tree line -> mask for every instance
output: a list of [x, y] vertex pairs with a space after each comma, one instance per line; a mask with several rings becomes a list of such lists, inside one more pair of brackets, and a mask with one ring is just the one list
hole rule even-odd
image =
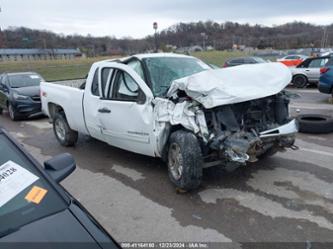
[[[159, 48], [165, 50], [171, 46], [182, 47], [186, 47], [205, 44], [207, 46], [211, 46], [218, 50], [231, 49], [234, 44], [243, 45], [250, 47], [262, 49], [266, 48], [281, 49], [292, 49], [308, 47], [333, 47], [333, 24], [325, 26], [320, 26], [302, 22], [294, 22], [276, 26], [270, 27], [259, 25], [240, 24], [236, 22], [231, 22], [219, 23], [211, 21], [201, 22], [179, 23], [159, 32], [157, 36]], [[11, 27], [0, 32], [0, 47], [3, 48], [79, 48], [89, 56], [120, 54], [129, 54], [149, 51], [153, 51], [155, 47], [155, 43], [154, 36], [150, 35], [142, 39], [135, 39], [128, 37], [118, 39], [114, 36], [96, 37], [90, 35], [84, 36], [75, 34], [71, 35], [58, 34], [44, 30], [36, 30], [23, 27]]]

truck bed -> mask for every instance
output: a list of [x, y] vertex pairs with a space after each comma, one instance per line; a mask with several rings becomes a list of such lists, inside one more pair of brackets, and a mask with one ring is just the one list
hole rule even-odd
[[69, 79], [69, 80], [53, 81], [47, 82], [50, 83], [60, 85], [68, 86], [71, 87], [78, 88], [87, 80], [85, 79]]
[[79, 79], [77, 80], [71, 80], [48, 82], [41, 82], [41, 94], [42, 110], [52, 121], [54, 110], [59, 109], [59, 108], [65, 113], [67, 121], [71, 129], [85, 134], [88, 134], [85, 124], [83, 107], [83, 103], [84, 89], [78, 88], [84, 83], [85, 79]]

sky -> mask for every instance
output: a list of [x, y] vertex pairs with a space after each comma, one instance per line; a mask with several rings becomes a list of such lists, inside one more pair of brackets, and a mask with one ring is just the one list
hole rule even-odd
[[232, 0], [116, 0], [11, 0], [0, 0], [1, 11], [0, 16], [0, 28], [25, 26], [30, 28], [47, 30], [65, 34], [76, 34], [98, 36], [108, 36], [141, 38], [153, 33], [153, 22], [158, 22], [160, 31], [170, 26], [180, 22], [212, 21], [221, 22], [229, 21], [269, 26], [283, 24], [287, 22], [300, 21], [321, 25], [333, 23], [333, 0]]

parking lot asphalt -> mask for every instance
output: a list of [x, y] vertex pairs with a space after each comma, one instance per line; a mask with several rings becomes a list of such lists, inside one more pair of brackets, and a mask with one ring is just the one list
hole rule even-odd
[[[277, 154], [271, 157], [232, 172], [226, 172], [219, 168], [211, 168], [204, 171], [203, 185], [199, 189], [190, 193], [178, 194], [169, 180], [166, 166], [159, 160], [139, 155], [115, 148], [88, 137], [80, 136], [79, 142], [75, 148], [65, 148], [60, 146], [53, 135], [52, 127], [45, 118], [18, 122], [11, 121], [6, 112], [0, 118], [0, 124], [15, 137], [41, 162], [55, 155], [65, 152], [72, 153], [77, 162], [78, 169], [63, 182], [64, 187], [86, 207], [118, 242], [139, 241], [150, 242], [173, 241], [230, 242], [240, 243], [250, 242], [333, 242], [333, 133], [324, 135], [299, 134], [296, 143], [301, 149]], [[319, 94], [315, 88], [308, 90], [290, 90], [297, 93], [302, 97], [291, 102], [291, 113], [325, 113], [333, 115], [333, 105], [327, 103], [328, 95]]]

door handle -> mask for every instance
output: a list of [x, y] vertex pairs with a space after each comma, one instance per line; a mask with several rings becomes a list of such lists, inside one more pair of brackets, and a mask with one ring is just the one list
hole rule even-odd
[[105, 108], [98, 109], [98, 112], [101, 113], [111, 113], [111, 110], [107, 108], [103, 107]]
[[307, 69], [308, 70], [304, 70], [308, 72], [311, 70]]

